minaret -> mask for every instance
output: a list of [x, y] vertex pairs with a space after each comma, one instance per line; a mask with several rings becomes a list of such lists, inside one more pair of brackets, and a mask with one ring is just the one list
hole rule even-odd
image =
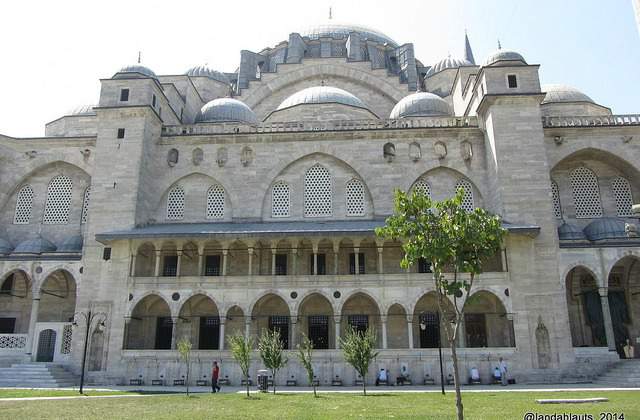
[[[475, 61], [472, 50], [467, 33], [465, 30], [465, 48], [464, 59], [475, 65]], [[640, 1], [640, 0], [636, 0], [636, 1]]]

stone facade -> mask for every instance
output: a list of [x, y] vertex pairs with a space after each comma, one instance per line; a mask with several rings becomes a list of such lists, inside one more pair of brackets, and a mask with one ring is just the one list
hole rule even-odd
[[[374, 328], [381, 351], [371, 371], [386, 367], [394, 378], [405, 364], [416, 384], [427, 375], [439, 382], [437, 341], [442, 332], [431, 316], [438, 312], [427, 264], [401, 270], [402, 243], [377, 239], [372, 230], [393, 212], [393, 190], [417, 188], [440, 201], [464, 187], [467, 207], [482, 207], [501, 215], [509, 232], [502, 252], [486, 265], [474, 286], [459, 344], [463, 372], [475, 365], [486, 383], [500, 356], [506, 359], [517, 381], [555, 381], [599, 372], [618, 357], [621, 341], [639, 337], [640, 307], [638, 261], [640, 249], [630, 206], [639, 195], [640, 117], [615, 115], [580, 92], [540, 87], [538, 68], [513, 51], [497, 51], [487, 63], [431, 70], [414, 59], [412, 44], [397, 45], [377, 32], [355, 27], [316, 34], [292, 34], [289, 40], [257, 54], [243, 50], [239, 74], [224, 74], [200, 67], [183, 75], [159, 76], [141, 65], [127, 67], [102, 82], [99, 104], [64, 116], [46, 125], [46, 137], [21, 139], [0, 135], [0, 274], [2, 278], [0, 360], [52, 360], [80, 370], [85, 327], [74, 327], [71, 349], [65, 341], [75, 312], [97, 313], [89, 339], [89, 378], [98, 383], [128, 383], [133, 379], [170, 383], [184, 374], [175, 349], [178, 338], [187, 337], [194, 343], [196, 376], [207, 376], [212, 359], [222, 360], [222, 376], [239, 385], [240, 374], [227, 349], [232, 334], [258, 335], [265, 329], [279, 329], [289, 350], [306, 334], [318, 346], [316, 368], [322, 385], [338, 378], [348, 385], [358, 379], [339, 353], [339, 338], [349, 326]], [[423, 95], [407, 101], [397, 119], [387, 119], [398, 102], [421, 88], [445, 98], [452, 111], [446, 116]], [[277, 109], [289, 97], [304, 88], [334, 86], [333, 96]], [[292, 356], [279, 381], [293, 377], [304, 384], [302, 369]], [[199, 113], [208, 102], [232, 94], [232, 99]], [[445, 375], [452, 373], [449, 351], [444, 349]]]

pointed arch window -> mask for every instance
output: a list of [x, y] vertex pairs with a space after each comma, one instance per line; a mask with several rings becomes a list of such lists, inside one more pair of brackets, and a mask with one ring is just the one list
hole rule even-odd
[[554, 215], [557, 219], [561, 219], [562, 217], [562, 211], [558, 186], [556, 182], [552, 180], [551, 182], [552, 198], [553, 207]]
[[585, 167], [578, 167], [570, 174], [570, 180], [575, 206], [576, 218], [601, 218], [603, 214], [598, 182], [597, 178], [593, 171]]
[[289, 185], [286, 183], [281, 181], [274, 184], [272, 188], [272, 217], [290, 217], [290, 192]]
[[320, 165], [314, 165], [305, 173], [304, 190], [304, 213], [305, 217], [323, 217], [332, 215], [332, 182], [330, 173], [326, 168]]
[[365, 191], [364, 184], [358, 179], [351, 179], [346, 185], [345, 191], [346, 205], [346, 212], [347, 216], [365, 216]]
[[185, 194], [184, 189], [180, 186], [176, 186], [169, 191], [167, 198], [167, 212], [166, 216], [168, 220], [180, 220], [184, 218], [185, 202]]
[[81, 219], [81, 223], [84, 224], [87, 222], [88, 214], [89, 203], [91, 191], [91, 186], [87, 187], [84, 194], [82, 212]]
[[29, 185], [24, 185], [19, 191], [17, 195], [15, 211], [14, 216], [14, 224], [29, 224], [32, 214], [34, 193], [33, 188]]
[[464, 192], [462, 203], [462, 208], [469, 212], [473, 211], [475, 206], [474, 204], [473, 189], [471, 184], [468, 180], [462, 179], [456, 184], [455, 188], [456, 192], [461, 188]]
[[207, 200], [206, 219], [220, 219], [224, 218], [225, 206], [225, 191], [223, 187], [219, 185], [213, 185], [208, 189], [207, 196]]
[[67, 224], [68, 222], [70, 210], [73, 184], [70, 178], [63, 175], [53, 177], [48, 186], [44, 212], [43, 217], [43, 224]]
[[414, 184], [413, 188], [413, 192], [417, 194], [423, 195], [430, 199], [431, 199], [431, 189], [430, 184], [423, 180], [419, 180]]
[[633, 199], [631, 191], [630, 184], [628, 180], [622, 177], [615, 177], [612, 182], [612, 189], [616, 204], [617, 215], [621, 217], [628, 217], [632, 216], [632, 211]]

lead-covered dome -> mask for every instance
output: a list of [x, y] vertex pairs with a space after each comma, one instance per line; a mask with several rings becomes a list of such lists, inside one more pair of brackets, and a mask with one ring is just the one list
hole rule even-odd
[[83, 243], [83, 239], [81, 235], [76, 235], [68, 238], [57, 248], [57, 252], [68, 253], [76, 253], [82, 251]]
[[585, 234], [578, 226], [571, 224], [567, 223], [563, 223], [562, 225], [557, 228], [559, 240], [568, 240], [575, 241], [586, 240], [587, 238]]
[[485, 66], [490, 66], [496, 64], [500, 62], [516, 62], [522, 65], [527, 65], [527, 63], [523, 56], [519, 53], [511, 50], [506, 50], [500, 49], [488, 56], [485, 62]]
[[0, 238], [0, 254], [2, 255], [6, 255], [11, 253], [13, 249], [12, 245], [6, 239], [2, 238]]
[[14, 254], [39, 254], [46, 253], [55, 252], [57, 248], [53, 243], [39, 236], [38, 237], [26, 240], [18, 244], [13, 251]]
[[452, 57], [448, 57], [443, 59], [435, 64], [431, 67], [429, 69], [426, 74], [427, 77], [440, 72], [447, 69], [453, 68], [457, 68], [467, 66], [474, 66], [474, 64], [469, 61], [465, 59]]
[[567, 103], [582, 102], [595, 103], [590, 97], [572, 86], [557, 84], [550, 84], [542, 87], [542, 91], [546, 93], [545, 97], [541, 104], [552, 103]]
[[303, 104], [313, 104], [336, 103], [367, 109], [364, 103], [354, 95], [340, 88], [325, 86], [316, 86], [301, 90], [288, 97], [278, 106], [277, 110], [279, 110]]
[[348, 37], [351, 32], [357, 32], [361, 34], [362, 38], [381, 43], [387, 43], [395, 47], [398, 45], [392, 38], [379, 31], [365, 26], [350, 24], [344, 24], [329, 23], [312, 26], [300, 31], [301, 36], [311, 39], [318, 39], [323, 37], [340, 39]]
[[253, 111], [245, 104], [238, 100], [230, 98], [219, 98], [211, 101], [204, 105], [196, 118], [196, 122], [237, 122], [251, 124], [257, 123], [257, 118]]
[[191, 77], [204, 77], [221, 82], [221, 83], [230, 84], [231, 82], [227, 76], [223, 73], [216, 70], [212, 69], [205, 65], [199, 65], [191, 68], [184, 74]]
[[114, 75], [114, 79], [125, 77], [132, 75], [135, 75], [153, 78], [157, 78], [156, 74], [152, 70], [147, 67], [140, 64], [136, 64], [132, 65], [129, 65], [122, 68]]
[[588, 239], [592, 241], [608, 240], [627, 239], [627, 235], [625, 231], [625, 223], [623, 220], [615, 218], [601, 218], [592, 222], [584, 228], [584, 232]]
[[411, 117], [442, 116], [448, 116], [452, 114], [448, 103], [440, 97], [434, 94], [426, 92], [418, 92], [409, 95], [402, 99], [395, 105], [390, 114], [389, 118], [393, 119]]
[[93, 109], [96, 105], [91, 104], [93, 105], [81, 105], [76, 107], [69, 110], [65, 115], [72, 116], [83, 116], [96, 115], [96, 113], [94, 109]]

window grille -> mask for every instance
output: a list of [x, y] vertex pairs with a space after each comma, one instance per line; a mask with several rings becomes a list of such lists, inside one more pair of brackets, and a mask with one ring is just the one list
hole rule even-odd
[[572, 172], [570, 176], [570, 181], [572, 189], [575, 206], [576, 218], [595, 218], [602, 217], [602, 208], [597, 177], [590, 169], [583, 167], [579, 167]]
[[309, 338], [313, 344], [314, 349], [329, 349], [329, 317], [326, 315], [313, 315], [308, 317], [308, 334]]
[[164, 257], [163, 270], [163, 276], [168, 277], [173, 277], [177, 276], [177, 272], [178, 256], [176, 255], [168, 255]]
[[353, 179], [346, 184], [346, 208], [347, 216], [365, 216], [365, 194], [364, 185], [359, 179]]
[[413, 191], [417, 194], [423, 195], [430, 199], [431, 197], [431, 190], [430, 185], [426, 182], [422, 180], [420, 180], [415, 183], [413, 187]]
[[[363, 253], [358, 253], [358, 270], [357, 274], [365, 274], [365, 254]], [[356, 272], [355, 253], [350, 253], [349, 256], [349, 274], [356, 274]]]
[[29, 185], [25, 185], [18, 191], [17, 197], [14, 218], [14, 224], [28, 224], [30, 221], [32, 213], [34, 193], [33, 188]]
[[221, 268], [220, 259], [221, 261], [220, 255], [207, 255], [205, 259], [205, 271], [204, 276], [217, 276], [221, 275]]
[[180, 186], [176, 186], [168, 193], [167, 200], [167, 220], [180, 220], [184, 218], [185, 200], [185, 194], [184, 189]]
[[290, 190], [288, 184], [283, 182], [279, 182], [273, 185], [272, 192], [272, 217], [290, 217]]
[[464, 193], [462, 202], [462, 206], [466, 211], [470, 212], [474, 210], [474, 202], [473, 191], [472, 186], [470, 182], [462, 178], [456, 185], [456, 193], [458, 189], [463, 189]]
[[225, 203], [225, 192], [223, 187], [219, 185], [215, 185], [210, 187], [207, 193], [207, 202], [206, 219], [220, 219], [224, 217]]
[[554, 214], [557, 219], [561, 219], [562, 217], [562, 212], [560, 200], [559, 189], [557, 184], [555, 181], [551, 181], [552, 197]]
[[365, 333], [368, 328], [369, 324], [368, 315], [349, 315], [347, 320], [350, 327], [354, 330], [359, 333]]
[[268, 321], [270, 331], [278, 331], [280, 336], [280, 340], [282, 343], [284, 349], [288, 349], [289, 338], [289, 316], [275, 315], [273, 316], [269, 316]]
[[332, 215], [332, 185], [330, 173], [327, 169], [319, 165], [315, 165], [308, 170], [305, 175], [304, 198], [304, 205], [305, 209], [304, 214], [307, 217], [319, 217]]
[[275, 275], [286, 275], [287, 273], [287, 254], [276, 254], [275, 259]]
[[616, 203], [617, 215], [621, 217], [628, 217], [632, 216], [632, 211], [633, 199], [630, 186], [628, 180], [622, 177], [616, 177], [612, 182], [612, 188]]
[[91, 191], [91, 186], [87, 187], [84, 194], [82, 212], [81, 219], [81, 223], [83, 224], [87, 222], [88, 212], [89, 203]]
[[72, 182], [70, 178], [64, 175], [60, 175], [53, 178], [49, 184], [47, 191], [47, 195], [44, 212], [43, 221], [44, 224], [68, 224], [72, 194]]

